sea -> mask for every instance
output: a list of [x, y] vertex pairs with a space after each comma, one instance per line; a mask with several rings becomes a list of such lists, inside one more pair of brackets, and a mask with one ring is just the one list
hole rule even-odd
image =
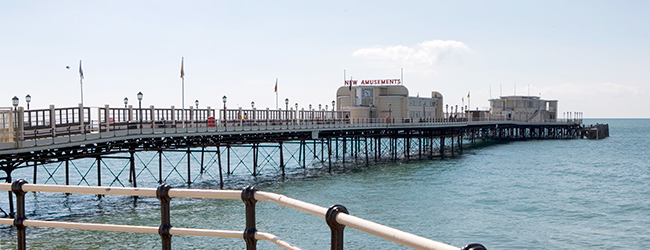
[[[621, 249], [650, 247], [650, 119], [585, 119], [584, 124], [609, 123], [610, 137], [599, 140], [537, 140], [492, 144], [464, 150], [462, 155], [451, 158], [337, 166], [331, 171], [323, 164], [311, 164], [305, 169], [298, 167], [295, 160], [289, 161], [286, 178], [279, 178], [276, 169], [269, 167], [264, 176], [252, 178], [249, 174], [233, 175], [226, 179], [227, 188], [238, 189], [250, 184], [256, 184], [258, 190], [276, 193], [325, 207], [335, 204], [344, 205], [352, 215], [438, 241], [460, 247], [472, 243], [481, 243], [488, 249]], [[151, 197], [98, 196], [77, 194], [27, 193], [26, 198], [27, 217], [33, 219], [154, 226], [158, 227], [160, 219], [158, 199]], [[159, 235], [39, 228], [27, 228], [27, 249], [161, 249]], [[323, 219], [272, 203], [259, 201], [257, 205], [257, 229], [277, 236], [304, 249], [330, 249], [330, 231]], [[239, 200], [175, 199], [171, 203], [172, 226], [179, 227], [232, 230], [244, 230], [244, 204]], [[173, 249], [245, 249], [244, 240], [183, 236], [172, 236]], [[351, 228], [345, 228], [345, 249], [404, 249], [408, 248]], [[0, 225], [0, 249], [16, 249], [16, 229]], [[218, 188], [213, 171], [211, 176], [199, 177], [191, 188]], [[62, 169], [54, 165], [38, 172], [38, 183], [43, 183], [53, 171], [60, 185]], [[142, 187], [156, 187], [155, 181], [147, 181], [147, 175], [155, 176], [155, 172], [147, 170], [141, 173], [138, 185]], [[15, 171], [14, 178], [32, 179], [32, 167]], [[127, 164], [125, 160], [112, 160], [114, 176]], [[107, 177], [103, 185], [129, 185], [124, 179], [112, 183], [109, 171], [104, 171]], [[258, 241], [258, 249], [279, 249], [273, 243]], [[174, 186], [183, 187], [183, 182], [176, 173], [170, 172], [176, 179], [169, 179]], [[165, 160], [171, 163], [183, 162], [182, 153]], [[8, 207], [6, 195], [0, 196], [0, 207], [6, 211]], [[85, 171], [74, 168], [74, 175], [83, 175]], [[145, 155], [139, 160], [145, 163], [152, 161]], [[81, 165], [93, 162], [75, 162], [80, 169]]]

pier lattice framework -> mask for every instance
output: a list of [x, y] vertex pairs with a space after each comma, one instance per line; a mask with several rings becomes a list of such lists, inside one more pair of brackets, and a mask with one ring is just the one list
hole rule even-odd
[[[45, 171], [47, 176], [43, 183], [108, 186], [138, 186], [138, 180], [150, 175], [148, 184], [175, 182], [189, 186], [201, 177], [223, 188], [227, 178], [236, 173], [247, 173], [253, 176], [264, 174], [285, 176], [287, 166], [306, 169], [312, 167], [322, 168], [328, 171], [340, 166], [362, 164], [368, 165], [384, 161], [407, 161], [415, 159], [454, 157], [463, 153], [463, 147], [484, 140], [505, 141], [545, 139], [575, 139], [581, 135], [581, 125], [574, 123], [544, 123], [536, 124], [505, 121], [486, 122], [438, 122], [404, 123], [287, 124], [268, 126], [213, 127], [161, 128], [129, 128], [89, 134], [64, 135], [21, 142], [19, 147], [0, 150], [0, 169], [5, 173], [4, 180], [11, 183], [13, 171], [22, 168], [34, 168], [31, 183], [37, 183], [38, 170]], [[55, 177], [56, 171], [65, 171], [65, 181], [57, 181]], [[182, 154], [177, 161], [172, 160], [166, 154]], [[9, 193], [10, 215], [14, 215], [12, 197]], [[117, 168], [109, 163], [118, 158]], [[24, 175], [18, 178], [31, 179]], [[156, 172], [156, 157], [158, 167]], [[80, 164], [74, 163], [86, 160]]]

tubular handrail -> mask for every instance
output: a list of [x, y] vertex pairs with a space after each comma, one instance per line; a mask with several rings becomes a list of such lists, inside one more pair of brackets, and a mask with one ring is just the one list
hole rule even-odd
[[[85, 230], [104, 231], [153, 234], [159, 234], [159, 227], [145, 226], [122, 225], [110, 224], [87, 223], [71, 222], [52, 221], [36, 220], [24, 220], [23, 225], [30, 227], [44, 227], [49, 228], [72, 229]], [[200, 236], [207, 237], [243, 239], [243, 231], [202, 229], [184, 228], [173, 227], [169, 230], [171, 235]], [[271, 242], [285, 249], [302, 249], [287, 242], [272, 234], [261, 232], [256, 232], [255, 237], [257, 239]], [[14, 225], [14, 219], [0, 218], [0, 224], [7, 225]]]
[[[417, 249], [459, 250], [459, 248], [399, 230], [347, 214], [347, 210], [345, 213], [335, 213], [334, 220], [339, 224], [351, 227], [366, 233], [380, 237], [398, 244]], [[29, 184], [20, 180], [13, 183], [0, 183], [0, 190], [16, 192], [16, 184], [22, 184], [20, 192], [45, 192], [136, 196], [161, 197], [160, 190], [164, 184], [157, 189], [151, 188], [103, 187]], [[33, 220], [21, 218], [22, 226], [47, 227], [70, 229], [96, 230], [139, 233], [160, 234], [159, 227], [85, 223]], [[274, 193], [254, 190], [253, 196], [255, 200], [274, 202], [279, 205], [287, 207], [322, 218], [327, 218], [329, 210], [323, 207]], [[168, 188], [167, 193], [168, 197], [200, 198], [217, 199], [243, 199], [243, 191], [235, 190], [178, 189]], [[183, 228], [172, 227], [168, 229], [170, 235], [186, 235], [245, 239], [245, 231], [237, 231]], [[287, 249], [301, 249], [271, 234], [255, 231], [254, 236], [256, 240], [264, 240], [272, 242], [278, 246]], [[16, 219], [0, 219], [0, 224], [11, 225], [16, 225]]]

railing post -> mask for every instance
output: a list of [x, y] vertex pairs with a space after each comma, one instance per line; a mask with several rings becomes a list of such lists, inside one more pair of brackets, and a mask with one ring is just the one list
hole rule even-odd
[[344, 250], [344, 231], [345, 225], [339, 224], [336, 220], [337, 215], [342, 212], [342, 213], [349, 214], [349, 213], [345, 207], [341, 205], [333, 205], [327, 210], [325, 218], [327, 223], [331, 230], [331, 250]]
[[79, 115], [78, 115], [81, 132], [83, 134], [85, 134], [86, 133], [85, 124], [84, 125], [85, 119], [85, 114], [83, 104], [80, 103], [79, 106]]
[[255, 227], [256, 222], [255, 221], [255, 207], [256, 201], [254, 197], [256, 190], [254, 186], [246, 186], [242, 191], [241, 197], [246, 207], [246, 227], [243, 234], [243, 237], [246, 243], [246, 250], [256, 250], [256, 243], [255, 234], [257, 231]]
[[23, 223], [26, 218], [25, 215], [25, 192], [21, 187], [26, 183], [27, 183], [24, 179], [20, 179], [12, 183], [12, 191], [16, 196], [17, 215], [14, 219], [14, 225], [17, 229], [17, 242], [18, 248], [16, 249], [22, 250], [26, 249], [26, 232], [25, 227]]
[[467, 245], [460, 249], [463, 250], [488, 250], [482, 245], [477, 243], [474, 243]]
[[161, 224], [158, 231], [162, 241], [162, 250], [171, 250], [171, 240], [172, 236], [170, 233], [171, 226], [170, 217], [170, 202], [171, 198], [169, 195], [169, 191], [172, 187], [167, 184], [162, 184], [157, 187], [156, 196], [159, 200], [161, 205]]
[[54, 105], [50, 105], [49, 107], [50, 111], [50, 126], [52, 133], [51, 133], [53, 138], [56, 137], [56, 120], [55, 111], [55, 107]]

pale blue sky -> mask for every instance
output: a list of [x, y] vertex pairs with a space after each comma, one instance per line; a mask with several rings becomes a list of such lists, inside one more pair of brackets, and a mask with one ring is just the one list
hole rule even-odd
[[144, 94], [143, 106], [181, 107], [180, 60], [185, 56], [185, 106], [193, 105], [195, 99], [200, 99], [200, 106], [222, 107], [221, 96], [228, 95], [228, 107], [249, 107], [253, 100], [258, 108], [275, 107], [274, 83], [277, 77], [281, 107], [285, 98], [304, 107], [310, 104], [328, 104], [335, 99], [335, 91], [343, 82], [343, 69], [355, 79], [384, 79], [400, 77], [400, 68], [404, 68], [404, 82], [412, 95], [428, 96], [432, 90], [442, 92], [445, 104], [456, 105], [471, 90], [471, 107], [487, 107], [490, 96], [512, 95], [516, 84], [518, 95], [541, 95], [544, 99], [558, 99], [560, 111], [583, 111], [586, 117], [650, 117], [647, 98], [650, 93], [649, 49], [650, 39], [650, 3], [643, 1], [331, 1], [326, 2], [276, 1], [61, 1], [19, 2], [0, 1], [0, 69], [3, 106], [11, 106], [11, 97], [18, 96], [23, 107], [26, 93], [32, 96], [31, 108], [44, 108], [51, 104], [61, 107], [76, 106], [80, 100], [78, 69], [79, 60], [83, 60], [84, 80], [84, 105], [89, 106], [122, 106], [124, 96], [137, 106], [136, 95], [139, 90]]

